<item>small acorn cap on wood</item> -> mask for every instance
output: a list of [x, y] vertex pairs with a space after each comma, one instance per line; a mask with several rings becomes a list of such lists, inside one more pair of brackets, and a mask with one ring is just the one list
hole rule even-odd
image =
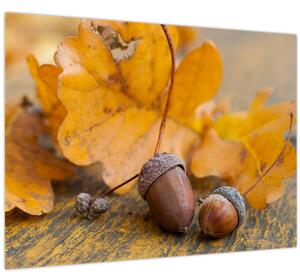
[[245, 201], [243, 197], [235, 188], [227, 186], [224, 186], [219, 188], [213, 191], [213, 194], [219, 194], [223, 196], [227, 199], [233, 204], [237, 211], [239, 220], [238, 223], [237, 227], [239, 227], [243, 222], [245, 218], [246, 210], [246, 206]]
[[145, 200], [148, 189], [157, 179], [173, 167], [178, 166], [182, 168], [185, 172], [185, 165], [183, 161], [178, 158], [175, 154], [161, 153], [156, 155], [143, 164], [138, 180], [138, 190], [141, 197]]
[[90, 194], [86, 193], [81, 193], [77, 195], [76, 200], [76, 209], [79, 214], [88, 219], [89, 213], [90, 206], [92, 202], [92, 198]]

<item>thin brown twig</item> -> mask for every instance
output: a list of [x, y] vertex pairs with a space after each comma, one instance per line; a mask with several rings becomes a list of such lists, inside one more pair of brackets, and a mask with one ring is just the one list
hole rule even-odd
[[171, 95], [172, 95], [174, 83], [175, 73], [175, 49], [174, 47], [172, 38], [169, 32], [167, 27], [163, 24], [161, 24], [161, 26], [167, 39], [170, 51], [171, 57], [171, 66], [170, 81], [167, 98], [166, 103], [161, 122], [158, 137], [154, 154], [158, 154], [161, 146], [161, 143], [163, 135], [165, 128], [166, 121], [168, 114], [170, 106]]
[[244, 196], [247, 196], [249, 193], [272, 169], [279, 161], [283, 155], [284, 152], [287, 146], [289, 140], [292, 127], [293, 119], [293, 115], [291, 112], [290, 117], [290, 124], [287, 137], [286, 138], [285, 142], [280, 152], [277, 157], [269, 167], [252, 183], [246, 192], [243, 193]]
[[101, 196], [101, 197], [105, 197], [112, 193], [118, 189], [125, 185], [131, 181], [135, 179], [139, 176], [139, 173], [135, 175], [125, 181], [121, 183], [115, 187], [109, 190], [102, 195]]

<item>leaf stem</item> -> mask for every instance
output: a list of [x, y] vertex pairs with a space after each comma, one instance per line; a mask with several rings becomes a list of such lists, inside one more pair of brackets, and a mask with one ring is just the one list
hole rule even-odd
[[286, 136], [285, 142], [280, 152], [277, 157], [271, 165], [252, 183], [246, 192], [243, 193], [243, 196], [247, 196], [250, 192], [272, 169], [280, 160], [287, 146], [289, 140], [292, 127], [293, 119], [293, 115], [291, 112], [290, 117], [290, 124], [287, 137]]
[[161, 122], [158, 137], [154, 154], [158, 154], [161, 146], [162, 139], [169, 110], [171, 97], [173, 90], [175, 74], [175, 50], [172, 38], [166, 26], [167, 25], [161, 24], [161, 26], [166, 37], [169, 46], [171, 57], [171, 66], [170, 81], [167, 98], [166, 103]]

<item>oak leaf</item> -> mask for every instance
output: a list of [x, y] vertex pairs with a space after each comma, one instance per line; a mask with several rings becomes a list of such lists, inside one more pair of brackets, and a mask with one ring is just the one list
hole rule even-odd
[[62, 70], [53, 65], [49, 64], [44, 64], [40, 66], [36, 59], [33, 55], [27, 55], [27, 62], [32, 78], [34, 79], [37, 91], [37, 95], [43, 112], [46, 117], [54, 145], [58, 147], [57, 142], [57, 133], [60, 126], [66, 115], [66, 111], [57, 96], [57, 83], [58, 77]]
[[237, 176], [239, 176], [241, 172], [241, 166], [243, 159], [243, 153], [245, 153], [245, 148], [243, 144], [239, 142], [233, 141], [225, 141], [221, 139], [216, 130], [211, 128], [206, 131], [203, 137], [200, 144], [195, 150], [192, 158], [191, 167], [194, 176], [199, 177], [214, 176], [219, 177], [228, 182], [233, 182]]
[[5, 141], [5, 181], [6, 185], [5, 198], [5, 211], [9, 211], [16, 207], [32, 215], [39, 215], [50, 212], [53, 207], [53, 192], [51, 184], [51, 180], [61, 180], [74, 175], [74, 167], [66, 162], [62, 160], [55, 158], [53, 154], [45, 148], [40, 146], [39, 141], [41, 136], [48, 133], [48, 128], [44, 125], [42, 116], [37, 113], [30, 113], [19, 111], [14, 117], [9, 119], [9, 123], [7, 126]]
[[[104, 169], [103, 178], [107, 185], [113, 187], [139, 171], [143, 163], [152, 156], [160, 123], [162, 106], [158, 100], [163, 100], [168, 83], [171, 65], [171, 59], [167, 41], [159, 25], [134, 23], [128, 23], [101, 21], [85, 21], [80, 24], [78, 36], [65, 38], [60, 45], [54, 59], [62, 72], [58, 78], [58, 96], [66, 110], [67, 114], [58, 132], [58, 141], [64, 156], [77, 165], [87, 165], [97, 162], [102, 162]], [[196, 116], [196, 108], [214, 96], [220, 83], [222, 72], [221, 60], [217, 48], [210, 42], [206, 42], [190, 53], [180, 64], [175, 76], [174, 95], [172, 99], [171, 113], [172, 119], [168, 120], [161, 150], [167, 152], [175, 152], [180, 158], [188, 159], [190, 147], [198, 140], [197, 132], [199, 120]], [[176, 46], [178, 41], [175, 28], [169, 28]], [[131, 45], [134, 41], [134, 50], [130, 55], [126, 51]], [[184, 80], [192, 83], [185, 88], [182, 84]], [[130, 188], [130, 184], [119, 191], [124, 192]], [[188, 101], [182, 102], [182, 96], [188, 97]]]
[[215, 96], [221, 82], [222, 74], [221, 58], [217, 49], [213, 43], [209, 41], [205, 41], [201, 46], [193, 50], [185, 56], [176, 70], [173, 94], [173, 100], [169, 115], [177, 120], [181, 123], [190, 127], [199, 132], [199, 125], [202, 118], [195, 118], [195, 111], [199, 105], [208, 101]]
[[295, 102], [290, 102], [282, 103], [266, 107], [265, 102], [271, 93], [271, 88], [266, 88], [258, 92], [250, 107], [248, 112], [229, 113], [222, 116], [218, 119], [212, 128], [208, 130], [202, 141], [196, 149], [192, 160], [191, 167], [193, 174], [198, 177], [213, 175], [220, 177], [230, 182], [243, 194], [247, 193], [246, 198], [249, 204], [253, 207], [259, 209], [266, 208], [268, 204], [278, 200], [282, 195], [284, 189], [283, 180], [293, 175], [296, 167], [296, 154], [295, 150], [289, 142], [279, 161], [265, 177], [252, 189], [248, 192], [250, 187], [276, 159], [280, 153], [285, 143], [284, 134], [288, 129], [290, 124], [290, 114], [295, 115]]
[[[257, 165], [259, 169], [273, 162], [279, 153], [284, 143], [283, 134], [288, 130], [290, 122], [290, 114], [293, 114], [293, 124], [295, 124], [296, 109], [296, 105], [294, 101], [281, 103], [270, 106], [266, 106], [265, 103], [272, 93], [272, 89], [269, 87], [259, 91], [251, 104], [248, 112], [243, 112], [228, 114], [226, 114], [218, 119], [215, 126], [221, 137], [225, 139], [235, 140], [243, 142], [244, 144], [257, 161]], [[226, 133], [223, 132], [227, 129]]]

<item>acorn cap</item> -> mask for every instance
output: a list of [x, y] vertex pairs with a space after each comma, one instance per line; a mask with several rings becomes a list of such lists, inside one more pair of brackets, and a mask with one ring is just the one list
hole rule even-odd
[[235, 207], [237, 210], [239, 219], [238, 226], [239, 226], [243, 223], [245, 216], [246, 211], [246, 207], [244, 199], [242, 195], [234, 188], [228, 186], [224, 186], [224, 187], [217, 188], [217, 189], [213, 191], [213, 194], [219, 194], [223, 196], [229, 200]]
[[185, 166], [184, 162], [179, 159], [176, 155], [172, 154], [165, 153], [161, 153], [156, 155], [152, 158], [143, 164], [138, 180], [138, 190], [142, 198], [145, 200], [146, 194], [148, 190], [148, 189], [157, 179], [159, 177], [175, 166], [180, 166], [185, 172]]

